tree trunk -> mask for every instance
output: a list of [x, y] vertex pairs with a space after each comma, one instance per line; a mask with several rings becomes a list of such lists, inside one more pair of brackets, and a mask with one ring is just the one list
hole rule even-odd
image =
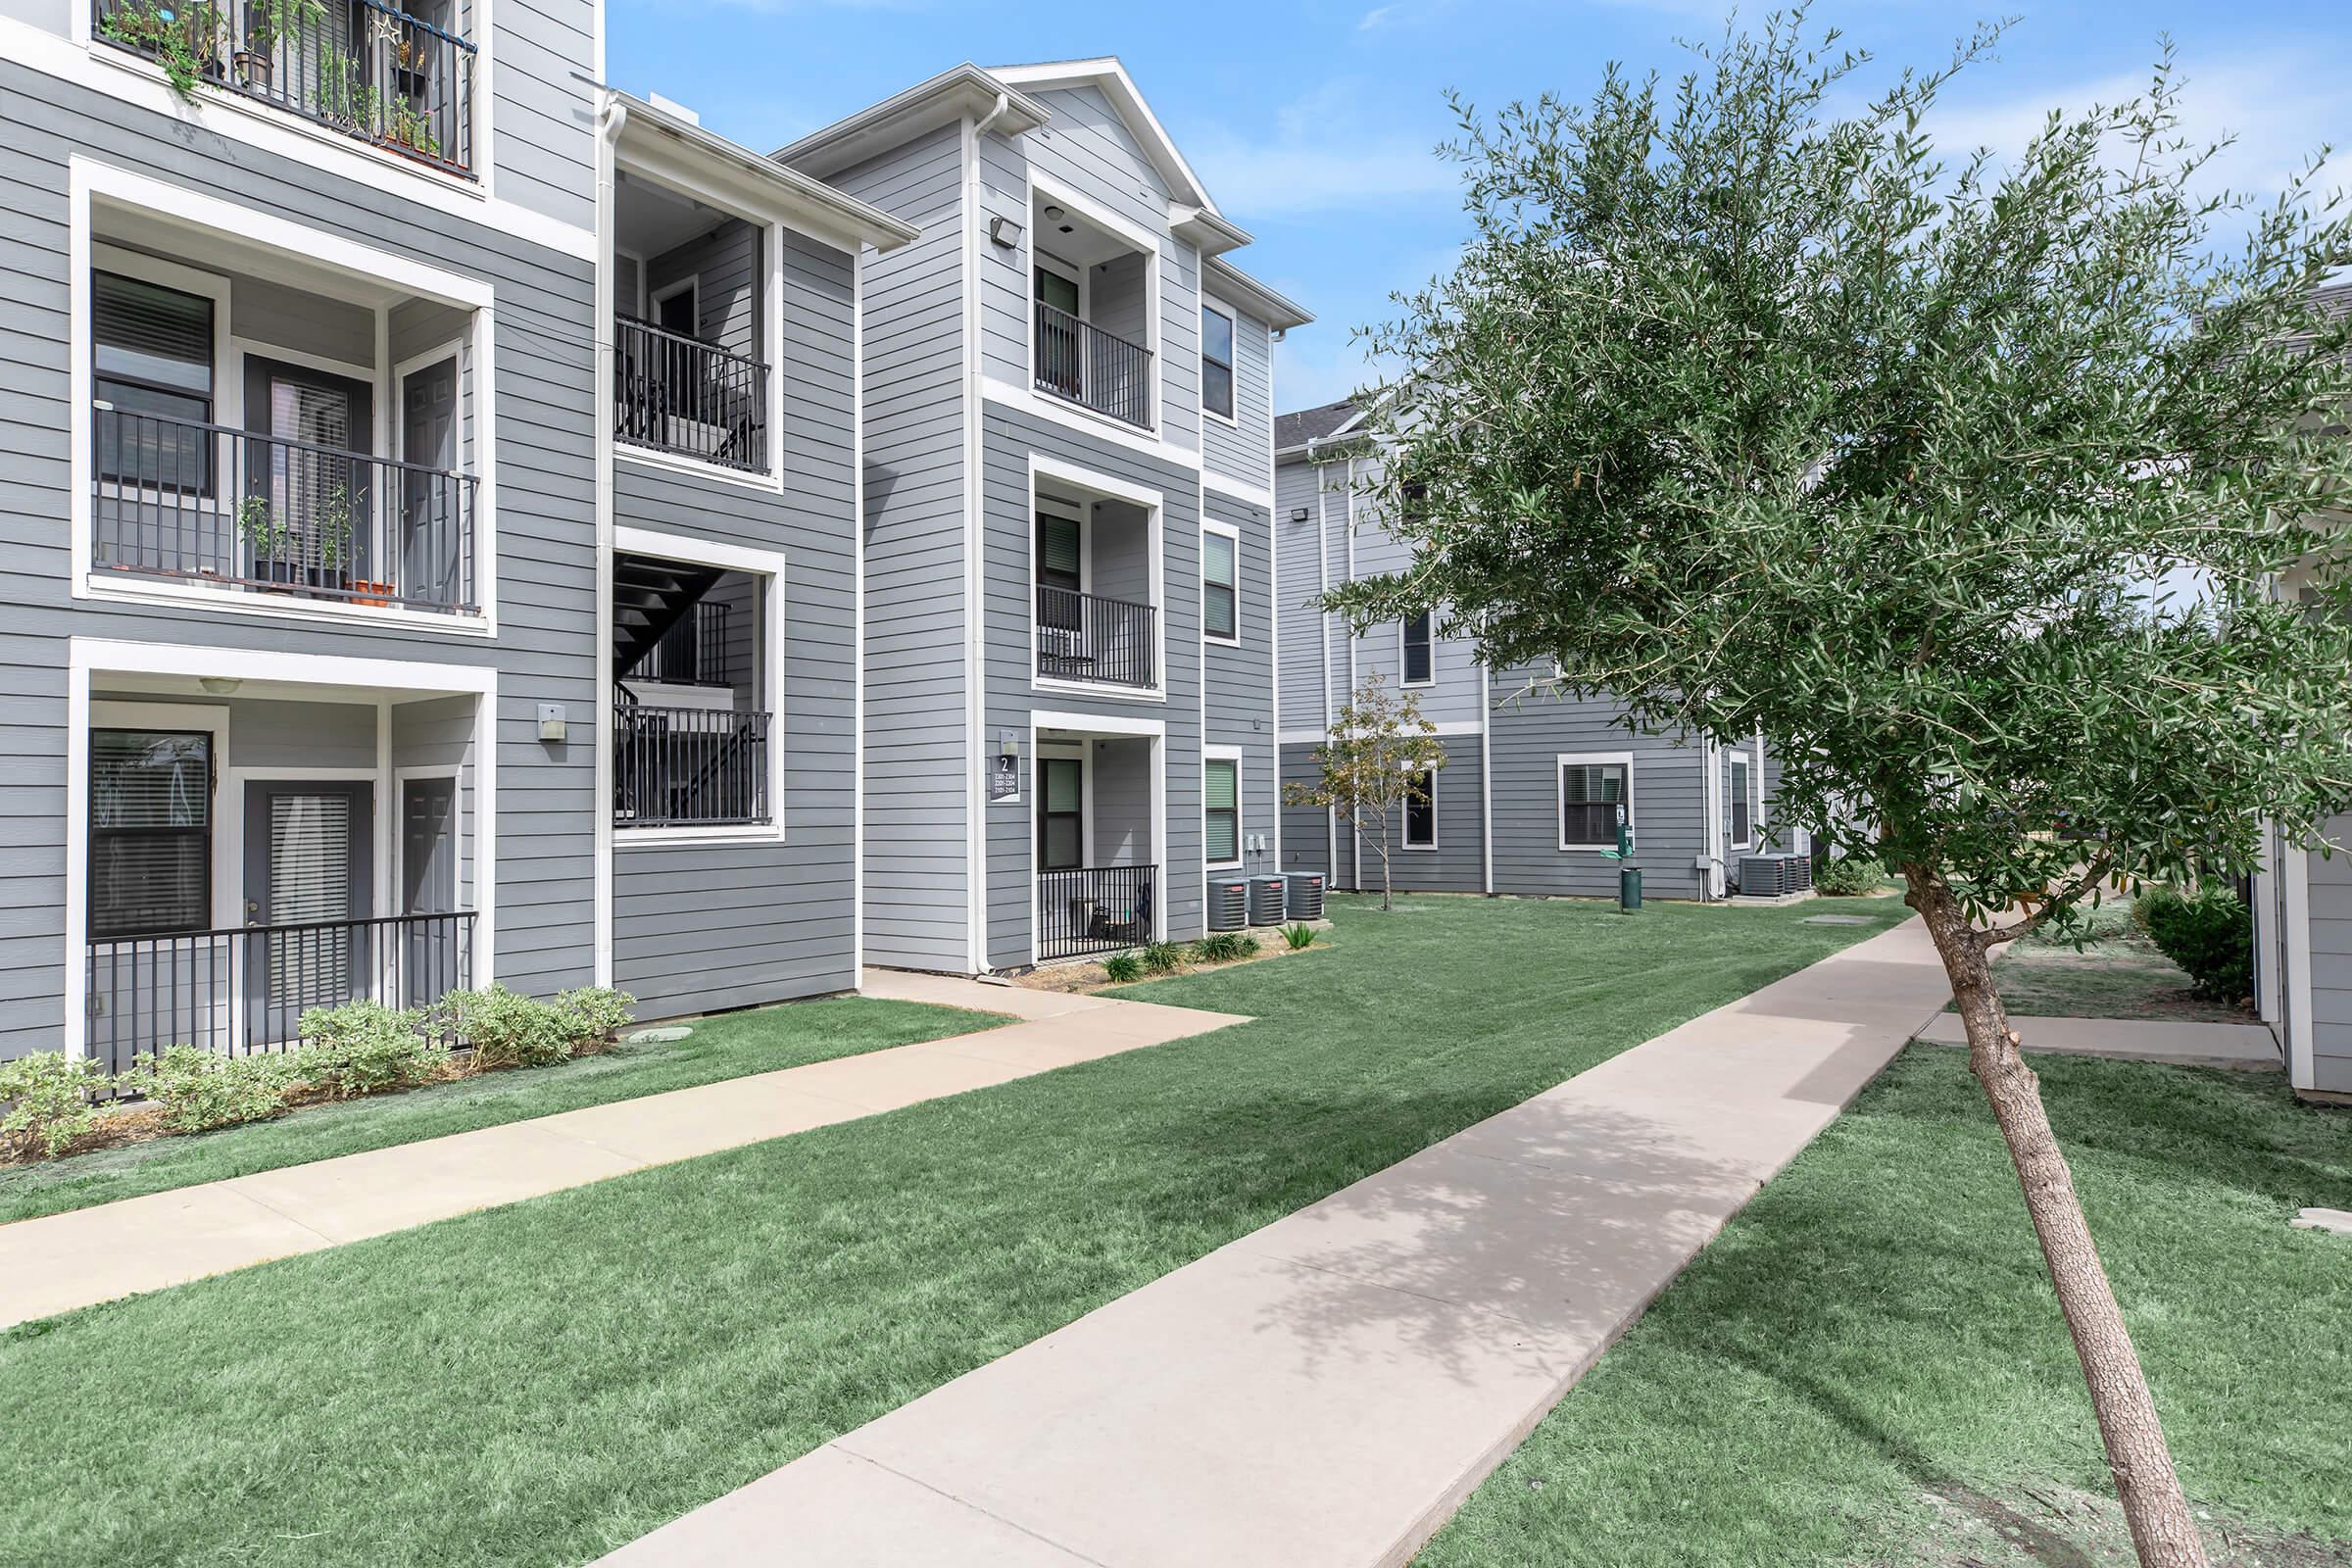
[[1383, 889], [1382, 912], [1393, 912], [1390, 845], [1385, 818], [1378, 843], [1381, 861]]
[[2150, 1392], [2041, 1100], [2037, 1077], [2025, 1063], [1990, 977], [1988, 955], [1950, 888], [1933, 870], [1905, 867], [1909, 904], [1922, 914], [1947, 971], [1968, 1036], [1971, 1066], [1987, 1097], [2012, 1157], [2053, 1286], [2081, 1362], [2119, 1497], [2143, 1568], [2209, 1568], [2209, 1561], [2174, 1467]]

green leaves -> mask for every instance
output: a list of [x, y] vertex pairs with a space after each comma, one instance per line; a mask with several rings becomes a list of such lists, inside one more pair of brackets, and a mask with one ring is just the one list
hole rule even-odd
[[1459, 105], [1469, 241], [1454, 272], [1400, 302], [1401, 318], [1365, 335], [1411, 375], [1380, 427], [1386, 460], [1368, 502], [1417, 553], [1410, 571], [1340, 589], [1330, 602], [1363, 623], [1443, 603], [1497, 669], [1557, 662], [1569, 689], [1611, 692], [1642, 725], [1730, 739], [1764, 730], [1783, 746], [1782, 809], [1877, 860], [1940, 866], [1983, 908], [2050, 887], [2083, 853], [2057, 825], [2094, 823], [2127, 875], [2250, 865], [2264, 817], [2301, 830], [2345, 805], [2352, 772], [2352, 661], [2344, 535], [2326, 515], [2352, 515], [2345, 317], [2316, 307], [2310, 287], [2352, 248], [2341, 207], [2305, 178], [2271, 207], [2196, 194], [2207, 150], [2183, 144], [2169, 58], [2140, 101], [2051, 122], [2010, 163], [1951, 158], [1929, 138], [1940, 88], [1992, 43], [1981, 33], [1941, 72], [1904, 74], [1860, 113], [1834, 116], [1866, 60], [1800, 41], [1795, 20], [1711, 47], [1670, 93], [1612, 72], [1586, 106], [1544, 100], [1483, 116]]

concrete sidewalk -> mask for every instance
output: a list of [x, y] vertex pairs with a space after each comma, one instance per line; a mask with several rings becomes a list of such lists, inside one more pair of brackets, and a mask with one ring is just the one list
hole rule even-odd
[[898, 1047], [207, 1184], [0, 1226], [0, 1327], [543, 1195], [642, 1169], [869, 1115], [1248, 1021], [1233, 1014], [869, 969], [862, 994], [1014, 1015], [1020, 1021], [992, 1030]]
[[615, 1568], [730, 1563], [1053, 1568], [1221, 1565], [1361, 1568], [1403, 1563], [1728, 1219], [1904, 1047], [1950, 993], [1925, 931], [1915, 920], [1680, 1027], [1166, 1276], [836, 1441], [603, 1559]]
[[[2249, 1070], [2281, 1070], [2283, 1061], [2276, 1039], [2264, 1025], [2192, 1021], [2080, 1018], [2011, 1014], [2009, 1021], [2028, 1053], [2084, 1055], [2163, 1063]], [[1918, 1036], [1929, 1043], [1966, 1047], [1964, 1022], [1957, 1013], [1938, 1013]]]

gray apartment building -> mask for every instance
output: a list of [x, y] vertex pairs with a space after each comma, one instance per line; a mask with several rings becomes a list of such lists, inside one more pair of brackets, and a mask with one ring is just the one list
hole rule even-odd
[[1250, 237], [1221, 214], [1117, 60], [1102, 59], [988, 70], [959, 66], [779, 150], [778, 160], [921, 229], [919, 241], [872, 261], [864, 284], [865, 510], [863, 946], [870, 963], [978, 973], [1203, 932], [1204, 881], [1278, 832], [1274, 698], [1272, 339], [1310, 318], [1229, 262]]
[[[1248, 238], [1220, 216], [1114, 62], [949, 74], [771, 158], [714, 136], [680, 105], [611, 89], [597, 3], [327, 4], [256, 37], [239, 7], [209, 31], [146, 0], [0, 0], [0, 134], [13, 158], [0, 404], [0, 651], [11, 670], [0, 732], [0, 1054], [63, 1047], [114, 1065], [172, 1042], [241, 1052], [285, 1044], [304, 1008], [363, 996], [408, 1004], [495, 980], [533, 993], [610, 982], [657, 1017], [854, 989], [862, 960], [967, 971], [1200, 926], [1203, 864], [1273, 829], [1271, 335], [1306, 318], [1221, 259]], [[198, 79], [176, 88], [155, 57], [186, 40]]]
[[[1773, 806], [1779, 760], [1761, 736], [1734, 745], [1628, 730], [1606, 698], [1567, 699], [1547, 690], [1547, 669], [1488, 669], [1469, 639], [1440, 635], [1431, 616], [1372, 627], [1360, 636], [1316, 602], [1329, 587], [1405, 565], [1407, 549], [1388, 532], [1364, 488], [1379, 475], [1380, 448], [1361, 406], [1350, 400], [1280, 416], [1276, 422], [1277, 574], [1282, 593], [1279, 672], [1281, 766], [1285, 782], [1313, 783], [1315, 749], [1360, 683], [1373, 674], [1414, 695], [1447, 753], [1427, 794], [1392, 825], [1392, 874], [1398, 889], [1530, 896], [1615, 897], [1618, 884], [1615, 824], [1621, 808], [1631, 820], [1645, 898], [1707, 901], [1741, 893], [1778, 893], [1808, 846], [1803, 828], [1780, 821]], [[1279, 869], [1324, 873], [1338, 889], [1378, 886], [1379, 855], [1328, 810], [1285, 806]], [[1743, 861], [1775, 860], [1773, 885], [1740, 888]]]

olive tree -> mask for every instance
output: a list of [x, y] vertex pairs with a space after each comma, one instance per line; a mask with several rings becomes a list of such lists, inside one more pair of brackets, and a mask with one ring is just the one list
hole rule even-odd
[[1408, 803], [1429, 803], [1429, 781], [1446, 764], [1446, 752], [1434, 724], [1423, 715], [1414, 692], [1390, 690], [1382, 673], [1368, 675], [1336, 716], [1315, 755], [1320, 776], [1315, 784], [1286, 786], [1287, 803], [1334, 810], [1355, 835], [1373, 841], [1381, 862], [1383, 911], [1392, 910], [1392, 834], [1397, 818]]
[[2346, 492], [2344, 327], [2312, 304], [2311, 288], [2347, 255], [2341, 211], [2303, 174], [2274, 203], [2202, 194], [2215, 149], [2182, 139], [2169, 49], [2139, 100], [2048, 120], [2023, 152], [1941, 157], [1931, 136], [1939, 90], [1984, 59], [1997, 29], [1980, 31], [1943, 67], [1858, 91], [1868, 58], [1808, 38], [1800, 13], [1696, 50], [1692, 71], [1669, 86], [1611, 71], [1586, 105], [1548, 97], [1488, 116], [1456, 101], [1470, 238], [1458, 262], [1365, 337], [1409, 378], [1381, 484], [1414, 564], [1329, 598], [1360, 623], [1438, 606], [1494, 668], [1556, 661], [1568, 692], [1611, 694], [1631, 724], [1732, 741], [1762, 730], [1782, 745], [1781, 812], [1899, 875], [1951, 979], [1979, 1078], [2013, 1159], [2142, 1562], [2205, 1562], [2144, 1378], [2052, 1130], [1988, 972], [1993, 951], [2113, 882], [2249, 868], [2268, 819], [2307, 842], [2352, 780], [2352, 655], [2336, 588]]

